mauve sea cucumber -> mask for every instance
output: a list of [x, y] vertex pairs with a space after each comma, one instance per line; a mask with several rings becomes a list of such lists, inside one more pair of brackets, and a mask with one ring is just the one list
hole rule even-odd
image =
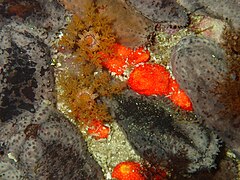
[[219, 47], [216, 43], [210, 40], [194, 36], [189, 36], [183, 38], [175, 47], [172, 53], [171, 61], [172, 69], [174, 75], [181, 88], [185, 90], [192, 102], [194, 111], [197, 115], [201, 116], [207, 126], [216, 131], [228, 146], [240, 156], [240, 111], [238, 114], [234, 114], [228, 109], [227, 105], [222, 102], [222, 94], [216, 92], [217, 87], [229, 78], [235, 78], [234, 74], [229, 73], [229, 63], [226, 59], [225, 51]]
[[101, 179], [103, 176], [100, 166], [93, 160], [87, 150], [87, 147], [80, 133], [75, 126], [70, 123], [64, 116], [64, 115], [56, 110], [50, 105], [43, 102], [36, 110], [35, 114], [26, 111], [9, 122], [2, 123], [0, 129], [0, 143], [2, 151], [0, 158], [0, 175], [1, 179], [17, 178], [38, 179], [47, 179], [45, 178], [54, 179]]

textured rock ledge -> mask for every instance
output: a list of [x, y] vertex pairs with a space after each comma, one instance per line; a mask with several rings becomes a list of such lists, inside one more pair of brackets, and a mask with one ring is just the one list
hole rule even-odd
[[217, 92], [217, 87], [225, 82], [228, 78], [234, 83], [236, 75], [230, 71], [229, 63], [226, 59], [226, 56], [223, 50], [214, 42], [210, 40], [194, 36], [187, 37], [184, 37], [175, 47], [172, 54], [171, 62], [173, 73], [179, 84], [186, 92], [190, 98], [193, 104], [194, 112], [202, 118], [207, 126], [217, 132], [227, 145], [240, 155], [240, 112], [233, 112], [229, 109], [227, 104], [222, 101], [225, 95]]
[[103, 178], [103, 175], [100, 166], [95, 162], [87, 151], [87, 147], [80, 133], [63, 115], [48, 104], [43, 103], [43, 104], [39, 106], [34, 114], [27, 112], [25, 112], [15, 118], [10, 122], [2, 123], [0, 129], [0, 143], [1, 147], [0, 166], [0, 175], [1, 179], [19, 179], [23, 178], [32, 179], [99, 179]]

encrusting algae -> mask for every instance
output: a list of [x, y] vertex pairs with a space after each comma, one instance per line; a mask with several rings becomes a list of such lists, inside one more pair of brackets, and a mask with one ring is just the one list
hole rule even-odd
[[[65, 56], [60, 64], [62, 65], [61, 69], [58, 73], [57, 81], [61, 91], [59, 94], [59, 101], [63, 103], [71, 110], [67, 112], [68, 116], [80, 122], [90, 122], [92, 120], [110, 121], [111, 117], [106, 106], [101, 99], [103, 97], [118, 93], [125, 87], [125, 83], [119, 81], [113, 78], [107, 70], [102, 67], [103, 57], [102, 59], [100, 53], [110, 54], [112, 45], [115, 41], [115, 36], [111, 29], [111, 23], [108, 18], [103, 16], [98, 13], [98, 9], [94, 4], [86, 9], [87, 14], [81, 17], [77, 15], [73, 15], [71, 21], [66, 28], [64, 34], [58, 43], [58, 48]], [[66, 58], [66, 56], [70, 56], [70, 58]]]

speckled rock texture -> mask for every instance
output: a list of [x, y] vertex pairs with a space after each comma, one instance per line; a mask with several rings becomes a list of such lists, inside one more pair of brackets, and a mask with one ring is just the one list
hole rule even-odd
[[47, 45], [43, 43], [41, 39], [35, 36], [27, 29], [31, 29], [26, 26], [27, 25], [16, 23], [18, 22], [13, 22], [8, 24], [1, 29], [0, 36], [0, 65], [1, 69], [0, 80], [0, 94], [1, 92], [0, 101], [0, 120], [5, 121], [12, 118], [13, 116], [21, 114], [24, 110], [31, 111], [33, 114], [35, 110], [35, 105], [42, 99], [53, 101], [54, 99], [53, 91], [54, 85], [53, 70], [50, 64], [51, 62], [50, 51]]
[[224, 20], [228, 22], [237, 30], [239, 30], [240, 28], [240, 12], [239, 14], [240, 8], [240, 4], [239, 0], [230, 0], [232, 1], [224, 0], [210, 0], [212, 1], [206, 0], [179, 0], [179, 3], [187, 9], [188, 11], [198, 13], [196, 14], [201, 14], [219, 18]]
[[[5, 13], [1, 14], [0, 27], [0, 180], [19, 179], [89, 179], [95, 180], [104, 178], [100, 167], [91, 156], [81, 134], [77, 128], [55, 108], [56, 102], [54, 89], [55, 87], [51, 57], [50, 46], [52, 35], [64, 25], [63, 19], [65, 10], [55, 1], [44, 1], [41, 0], [32, 2], [37, 4], [42, 8], [35, 11], [24, 16], [13, 8], [15, 15], [11, 14], [7, 8]], [[10, 4], [14, 1], [4, 1], [7, 5], [22, 8], [29, 5], [29, 1], [16, 1], [17, 6]]]
[[167, 0], [169, 1], [161, 0], [126, 0], [127, 3], [132, 6], [143, 15], [152, 21], [158, 23], [166, 23], [170, 25], [182, 26], [186, 26], [188, 23], [188, 17], [183, 7], [178, 4], [175, 0]]
[[64, 22], [67, 14], [65, 9], [55, 0], [2, 0], [0, 4], [0, 13], [4, 18], [9, 19], [17, 19], [21, 21], [22, 22], [28, 23], [33, 28], [35, 27], [47, 30], [47, 32], [44, 32], [44, 35], [50, 34], [55, 32], [61, 28], [65, 22]]
[[47, 104], [43, 104], [39, 106], [34, 114], [27, 112], [25, 112], [8, 122], [3, 123], [0, 128], [0, 143], [1, 147], [0, 166], [0, 179], [18, 179], [22, 178], [31, 179], [90, 179], [94, 180], [103, 178], [100, 166], [95, 162], [87, 151], [87, 147], [81, 135], [75, 126], [74, 126], [59, 112]]
[[228, 73], [229, 69], [229, 65], [224, 52], [219, 46], [212, 41], [203, 38], [192, 36], [184, 38], [177, 44], [172, 53], [171, 62], [173, 74], [183, 90], [184, 89], [190, 98], [193, 104], [194, 112], [200, 116], [201, 116], [207, 126], [212, 129], [215, 130], [228, 146], [234, 150], [240, 156], [240, 112], [233, 113], [228, 109], [228, 105], [222, 102], [223, 94], [217, 92], [218, 85], [224, 83], [227, 76], [230, 78], [235, 78], [234, 74]]
[[123, 94], [118, 96], [111, 101], [110, 100], [109, 106], [113, 112], [113, 116], [116, 118], [117, 122], [122, 128], [124, 130], [129, 141], [133, 147], [140, 155], [142, 157], [153, 164], [166, 162], [170, 163], [170, 167], [179, 172], [179, 169], [174, 169], [174, 165], [178, 166], [183, 172], [193, 173], [202, 169], [209, 169], [215, 166], [215, 158], [219, 151], [219, 141], [216, 135], [205, 128], [201, 128], [199, 124], [191, 122], [186, 116], [181, 116], [179, 113], [179, 117], [173, 116], [164, 107], [161, 99], [152, 97], [153, 98], [138, 95], [131, 91], [127, 91]]

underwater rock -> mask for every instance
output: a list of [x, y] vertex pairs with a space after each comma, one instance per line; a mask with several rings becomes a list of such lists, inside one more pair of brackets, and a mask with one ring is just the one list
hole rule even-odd
[[106, 7], [100, 12], [104, 15], [110, 18], [112, 21], [113, 30], [116, 32], [118, 42], [125, 46], [133, 48], [136, 48], [140, 46], [144, 46], [151, 41], [152, 35], [154, 31], [154, 23], [139, 13], [135, 12], [135, 10], [131, 7], [127, 5], [124, 1], [120, 0], [96, 0], [96, 4], [101, 7]]
[[126, 4], [124, 0], [95, 0], [93, 3], [93, 0], [59, 0], [66, 8], [68, 10], [75, 14], [79, 15], [80, 17], [84, 17], [88, 16], [91, 17], [95, 15], [88, 11], [89, 6], [96, 6], [97, 12], [109, 19], [112, 25], [112, 28], [116, 34], [116, 38], [118, 42], [125, 46], [131, 47], [132, 48], [136, 48], [140, 46], [143, 46], [148, 43], [149, 39], [151, 39], [151, 35], [154, 31], [154, 23], [145, 17], [138, 13], [132, 8]]
[[207, 172], [199, 173], [190, 178], [185, 178], [183, 179], [193, 180], [197, 180], [195, 179], [202, 180], [200, 179], [215, 180], [228, 180], [226, 179], [232, 180], [236, 180], [239, 178], [238, 173], [237, 162], [233, 162], [235, 161], [227, 157], [225, 157], [220, 161], [218, 166], [216, 170], [211, 173]]
[[[35, 14], [31, 14], [23, 19], [20, 18], [6, 17], [0, 22], [1, 26], [0, 37], [0, 133], [0, 179], [95, 179], [103, 179], [103, 175], [100, 167], [92, 158], [87, 149], [87, 147], [80, 132], [65, 116], [55, 109], [56, 102], [54, 89], [55, 87], [53, 69], [51, 65], [51, 54], [49, 44], [56, 30], [62, 26], [64, 16], [62, 7], [55, 1], [42, 1], [37, 1], [42, 8], [35, 12]], [[45, 10], [44, 14], [41, 10]]]
[[37, 108], [36, 113], [32, 114], [27, 111], [13, 119], [12, 121], [3, 123], [0, 128], [0, 143], [2, 151], [0, 158], [1, 161], [0, 166], [0, 175], [1, 179], [9, 179], [9, 177], [16, 179], [24, 178], [29, 179], [102, 179], [103, 175], [100, 166], [95, 162], [87, 151], [87, 147], [78, 129], [67, 120], [61, 113], [54, 109], [48, 104], [43, 103]]
[[[117, 96], [112, 100], [109, 101], [108, 104], [118, 124], [121, 126], [133, 148], [139, 153], [141, 157], [153, 164], [170, 162], [170, 168], [173, 168], [173, 171], [179, 171], [192, 173], [202, 169], [209, 169], [215, 166], [215, 158], [219, 151], [219, 141], [216, 135], [207, 129], [202, 127], [198, 124], [190, 121], [190, 118], [179, 115], [178, 119], [177, 117], [170, 114], [168, 110], [164, 108], [162, 99], [158, 97], [155, 98], [137, 95], [135, 92], [127, 91], [121, 95]], [[178, 169], [174, 169], [174, 166], [178, 166]]]
[[188, 23], [188, 17], [183, 7], [182, 7], [174, 0], [170, 0], [166, 1], [162, 0], [140, 0], [142, 1], [136, 0], [127, 0], [126, 2], [132, 6], [138, 11], [146, 17], [152, 21], [158, 23], [166, 23], [170, 25], [182, 26], [186, 26]]
[[48, 34], [51, 31], [55, 32], [61, 28], [65, 23], [66, 11], [62, 5], [56, 0], [3, 0], [0, 4], [0, 14], [2, 14], [5, 18], [9, 19], [15, 17], [22, 20], [26, 23], [28, 23], [32, 26], [34, 26], [38, 28], [43, 28], [48, 30]]
[[27, 17], [26, 21], [33, 24], [34, 26], [39, 27], [46, 29], [47, 29], [48, 32], [55, 32], [62, 28], [64, 24], [66, 24], [65, 19], [67, 14], [66, 11], [63, 6], [60, 5], [57, 0], [35, 0], [39, 5], [39, 7], [31, 16]]
[[240, 9], [240, 5], [239, 0], [230, 0], [232, 1], [224, 0], [210, 0], [212, 1], [206, 0], [179, 0], [179, 4], [180, 4], [185, 7], [188, 11], [193, 12], [197, 14], [201, 14], [206, 15], [217, 18], [219, 18], [226, 21], [236, 29], [240, 30], [240, 15], [239, 13]]
[[226, 94], [218, 93], [217, 89], [220, 84], [224, 84], [227, 79], [233, 80], [235, 76], [234, 73], [230, 73], [229, 64], [226, 58], [225, 52], [217, 45], [212, 41], [203, 38], [192, 36], [184, 37], [175, 47], [172, 53], [171, 62], [173, 73], [181, 88], [185, 90], [192, 102], [194, 111], [197, 115], [201, 116], [207, 126], [216, 131], [220, 137], [224, 140], [227, 145], [240, 155], [240, 112], [234, 112], [230, 110], [228, 106], [231, 105], [223, 102], [223, 98], [228, 98]]
[[59, 0], [60, 3], [63, 4], [63, 5], [67, 10], [73, 12], [71, 13], [76, 13], [78, 15], [82, 17], [82, 16], [86, 15], [86, 8], [94, 2], [96, 0]]
[[25, 110], [29, 111], [33, 113], [35, 110], [35, 106], [42, 99], [48, 100], [54, 103], [54, 92], [53, 94], [54, 84], [53, 70], [50, 65], [51, 59], [49, 47], [40, 39], [29, 32], [25, 30], [31, 29], [24, 24], [20, 24], [13, 22], [6, 25], [1, 29], [0, 36], [0, 94], [1, 92], [0, 101], [0, 120], [5, 121], [11, 119], [13, 116], [21, 114]]

